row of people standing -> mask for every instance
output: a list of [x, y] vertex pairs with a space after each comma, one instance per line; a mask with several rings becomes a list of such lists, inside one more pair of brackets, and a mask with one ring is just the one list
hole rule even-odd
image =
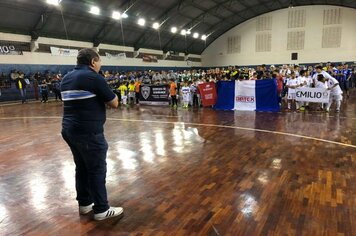
[[175, 80], [171, 79], [169, 86], [170, 86], [169, 91], [171, 100], [171, 104], [173, 108], [177, 108], [179, 99], [180, 97], [181, 103], [183, 108], [187, 108], [190, 106], [189, 105], [193, 107], [200, 107], [201, 105], [201, 100], [199, 88], [199, 84], [203, 83], [203, 81], [199, 79], [196, 79], [192, 81], [184, 81], [180, 83], [180, 86], [178, 86]]
[[286, 89], [288, 90], [286, 95], [287, 97], [287, 110], [290, 111], [294, 102], [297, 111], [301, 111], [308, 107], [310, 103], [300, 102], [296, 102], [296, 89], [302, 87], [313, 87], [328, 90], [330, 90], [330, 95], [329, 102], [325, 104], [320, 104], [320, 108], [326, 110], [324, 111], [329, 112], [332, 104], [335, 100], [336, 106], [336, 112], [340, 112], [341, 103], [343, 96], [342, 97], [343, 92], [340, 86], [340, 82], [325, 71], [324, 71], [322, 66], [319, 65], [315, 67], [316, 73], [312, 77], [307, 75], [307, 71], [303, 70], [299, 71], [299, 76], [297, 77], [295, 72], [293, 71], [290, 72], [290, 77], [286, 79]]
[[34, 78], [31, 82], [28, 78], [24, 77], [26, 76], [22, 73], [16, 78], [15, 83], [15, 85], [18, 90], [21, 97], [22, 104], [23, 102], [24, 104], [27, 100], [27, 88], [32, 85], [34, 89], [35, 100], [39, 100], [39, 93], [41, 96], [41, 102], [47, 102], [48, 100], [49, 94], [51, 90], [55, 96], [55, 100], [61, 100], [60, 85], [61, 81], [61, 77], [58, 75], [54, 76], [49, 82], [44, 79], [40, 81]]
[[128, 105], [139, 104], [139, 100], [140, 86], [142, 83], [142, 81], [138, 79], [134, 80], [133, 79], [129, 81], [125, 80], [121, 81], [117, 80], [110, 81], [108, 82], [110, 87], [114, 93], [118, 96], [119, 104]]

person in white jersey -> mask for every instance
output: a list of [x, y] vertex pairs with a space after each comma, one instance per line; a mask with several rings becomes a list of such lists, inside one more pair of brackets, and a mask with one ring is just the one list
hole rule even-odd
[[[306, 76], [307, 72], [306, 70], [301, 70], [297, 79], [298, 83], [300, 87], [308, 87], [312, 86], [309, 84], [311, 84], [309, 78]], [[300, 109], [300, 111], [304, 111], [305, 110], [305, 106], [307, 106], [310, 104], [307, 102], [296, 102], [299, 103]]]
[[343, 98], [342, 95], [343, 93], [339, 85], [339, 83], [335, 78], [331, 77], [329, 78], [325, 78], [327, 83], [328, 90], [330, 90], [330, 94], [329, 103], [328, 103], [326, 108], [326, 112], [329, 112], [331, 106], [333, 101], [337, 102], [336, 103], [336, 112], [340, 112], [341, 102]]
[[[323, 89], [327, 90], [327, 84], [325, 79], [323, 75], [322, 74], [318, 74], [320, 75], [317, 75], [317, 82], [315, 84], [315, 88]], [[327, 108], [328, 107], [328, 103], [318, 103], [321, 105], [316, 109], [319, 111]]]
[[316, 72], [313, 76], [313, 79], [314, 87], [318, 81], [318, 75], [321, 74], [322, 74], [326, 81], [327, 80], [333, 78], [330, 74], [323, 70], [322, 66], [321, 65], [317, 65], [315, 68]]
[[296, 78], [294, 71], [292, 71], [290, 75], [290, 77], [288, 81], [287, 82], [286, 86], [288, 89], [288, 105], [287, 103], [288, 108], [287, 111], [291, 111], [291, 110], [293, 103], [295, 103], [296, 109], [298, 112], [299, 110], [299, 103], [297, 102], [295, 102], [296, 96], [296, 88], [300, 87], [299, 83], [298, 85], [298, 81]]
[[181, 89], [182, 100], [183, 104], [183, 108], [188, 108], [188, 107], [190, 100], [190, 88], [187, 83], [188, 82], [184, 82], [183, 85], [183, 87]]

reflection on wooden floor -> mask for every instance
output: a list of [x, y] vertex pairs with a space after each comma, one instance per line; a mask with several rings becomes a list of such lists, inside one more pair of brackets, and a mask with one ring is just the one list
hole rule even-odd
[[[141, 106], [128, 109], [108, 110], [105, 134], [109, 143], [107, 185], [110, 203], [116, 206], [124, 206], [125, 216], [122, 220], [111, 219], [104, 222], [93, 222], [92, 215], [79, 216], [75, 199], [74, 176], [74, 166], [70, 152], [60, 135], [62, 105], [58, 103], [42, 104], [37, 103], [0, 107], [0, 235], [197, 235], [356, 235], [356, 102], [354, 93], [340, 113], [268, 113], [217, 111], [209, 109], [173, 110], [169, 108]], [[309, 139], [309, 137], [336, 142], [331, 143]], [[276, 131], [281, 133], [263, 132], [252, 129]], [[284, 133], [302, 135], [306, 138], [282, 134]], [[247, 130], [232, 127], [251, 128]], [[210, 123], [217, 126], [204, 126]]]

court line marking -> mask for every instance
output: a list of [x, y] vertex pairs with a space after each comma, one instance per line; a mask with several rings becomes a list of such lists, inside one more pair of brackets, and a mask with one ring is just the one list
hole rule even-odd
[[107, 120], [125, 121], [132, 122], [154, 123], [165, 124], [177, 124], [184, 125], [203, 126], [207, 127], [226, 128], [244, 130], [251, 131], [255, 131], [259, 132], [276, 134], [288, 136], [301, 138], [313, 140], [323, 142], [340, 145], [349, 147], [356, 148], [356, 145], [348, 144], [329, 140], [317, 138], [309, 136], [295, 134], [276, 131], [274, 131], [259, 129], [250, 128], [235, 126], [220, 125], [210, 124], [202, 124], [198, 123], [182, 122], [162, 121], [144, 120], [123, 119], [117, 118], [116, 118], [107, 118]]
[[[235, 126], [220, 125], [212, 124], [205, 124], [197, 123], [183, 122], [165, 121], [143, 120], [130, 119], [112, 118], [107, 118], [107, 120], [112, 121], [136, 122], [147, 123], [169, 124], [188, 125], [208, 127], [222, 128], [226, 128], [242, 130], [258, 132], [275, 134], [287, 136], [300, 138], [312, 140], [322, 142], [339, 145], [347, 147], [356, 148], [356, 145], [348, 144], [329, 140], [317, 138], [309, 136], [302, 135], [283, 132], [267, 130], [250, 128]], [[62, 117], [60, 116], [50, 116], [46, 117], [40, 116], [38, 117], [0, 117], [0, 120], [23, 119], [62, 119]]]
[[163, 115], [153, 115], [151, 116], [158, 117], [163, 117], [174, 118], [178, 118], [182, 116], [177, 116]]

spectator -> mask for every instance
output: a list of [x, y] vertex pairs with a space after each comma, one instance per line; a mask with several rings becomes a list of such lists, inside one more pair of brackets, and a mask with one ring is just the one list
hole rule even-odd
[[48, 100], [49, 89], [47, 84], [46, 80], [43, 80], [39, 86], [40, 93], [42, 98], [41, 101], [42, 103], [46, 103]]
[[355, 69], [354, 67], [350, 76], [351, 86], [351, 88], [355, 88], [356, 86], [356, 66]]
[[24, 78], [24, 74], [21, 74], [17, 77], [16, 82], [16, 87], [19, 91], [21, 96], [22, 104], [26, 102], [26, 97], [27, 93], [26, 88], [27, 85]]
[[62, 100], [60, 90], [60, 83], [61, 81], [59, 75], [56, 75], [52, 80], [51, 84], [52, 86], [52, 90], [55, 95], [55, 100], [57, 101], [59, 98], [60, 102]]
[[158, 73], [160, 72], [157, 72], [153, 74], [152, 78], [152, 82], [156, 84], [157, 82], [160, 83], [162, 79], [162, 76]]
[[249, 80], [257, 80], [258, 79], [257, 76], [258, 76], [257, 72], [255, 72], [252, 74], [252, 78], [251, 76]]

